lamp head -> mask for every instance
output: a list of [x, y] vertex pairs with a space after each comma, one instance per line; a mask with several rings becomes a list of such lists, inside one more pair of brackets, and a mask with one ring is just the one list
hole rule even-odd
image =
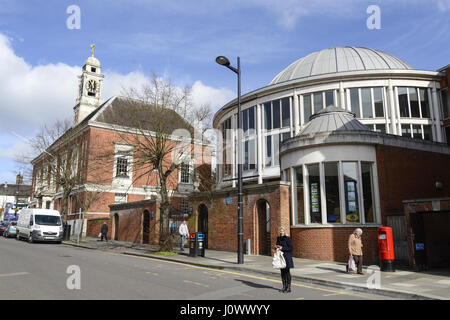
[[218, 56], [216, 59], [216, 62], [221, 65], [226, 66], [230, 66], [230, 62], [226, 57], [222, 56]]

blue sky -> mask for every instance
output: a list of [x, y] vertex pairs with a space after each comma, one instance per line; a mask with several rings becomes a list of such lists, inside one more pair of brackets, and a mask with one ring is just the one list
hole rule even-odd
[[[3, 123], [0, 129], [0, 181], [13, 182], [16, 169], [11, 154], [24, 147], [24, 140], [17, 136], [31, 137], [43, 123], [66, 117], [71, 119], [77, 91], [77, 76], [84, 61], [90, 54], [90, 43], [96, 43], [95, 56], [100, 59], [105, 77], [105, 95], [120, 94], [120, 86], [144, 82], [152, 72], [169, 77], [178, 85], [195, 84], [197, 99], [202, 102], [208, 101], [216, 109], [235, 96], [236, 90], [235, 74], [213, 62], [217, 55], [227, 55], [234, 64], [237, 55], [241, 57], [243, 93], [265, 86], [283, 69], [296, 60], [312, 52], [338, 45], [362, 46], [385, 51], [405, 61], [417, 69], [435, 70], [450, 63], [450, 0], [388, 0], [380, 1], [346, 0], [337, 1], [325, 0], [200, 0], [94, 0], [40, 0], [0, 0], [0, 88], [0, 101]], [[381, 10], [381, 30], [369, 30], [366, 25], [368, 5], [377, 4]], [[77, 5], [81, 11], [81, 28], [72, 30], [65, 26], [70, 15], [65, 10], [71, 5]]]

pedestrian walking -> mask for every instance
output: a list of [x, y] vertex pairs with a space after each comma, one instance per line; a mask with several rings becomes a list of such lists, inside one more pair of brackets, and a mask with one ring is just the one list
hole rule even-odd
[[286, 267], [281, 269], [281, 275], [283, 286], [283, 288], [279, 290], [280, 292], [287, 293], [291, 292], [291, 279], [290, 268], [294, 268], [293, 260], [292, 255], [293, 246], [291, 238], [285, 234], [285, 230], [282, 226], [279, 229], [279, 237], [277, 237], [276, 248], [280, 249], [283, 253], [284, 258], [286, 263]]
[[104, 222], [101, 228], [101, 240], [102, 242], [104, 237], [105, 239], [105, 241], [108, 242], [107, 235], [108, 231], [108, 227], [107, 222]]
[[180, 246], [181, 251], [184, 251], [184, 247], [186, 239], [189, 235], [189, 231], [185, 219], [180, 226], [179, 229], [179, 233], [181, 237], [181, 241]]
[[[363, 253], [362, 248], [363, 246], [361, 238], [363, 233], [361, 229], [357, 227], [354, 231], [350, 236], [348, 242], [348, 248], [350, 256], [354, 259], [357, 269], [357, 273], [363, 275], [362, 269], [363, 259]], [[346, 271], [349, 272], [349, 265], [346, 266]]]

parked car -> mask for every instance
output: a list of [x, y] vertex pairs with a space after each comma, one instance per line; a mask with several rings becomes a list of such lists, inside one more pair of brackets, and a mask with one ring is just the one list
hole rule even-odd
[[17, 239], [26, 239], [31, 243], [37, 241], [45, 241], [61, 243], [63, 235], [63, 228], [60, 214], [57, 210], [43, 209], [35, 209], [27, 208], [22, 210], [17, 223]]
[[3, 234], [9, 223], [10, 222], [4, 221], [2, 222], [0, 222], [0, 236], [3, 235]]
[[11, 222], [10, 222], [6, 228], [3, 233], [3, 235], [5, 238], [16, 237], [17, 233], [17, 229], [16, 228], [17, 222], [15, 221]]

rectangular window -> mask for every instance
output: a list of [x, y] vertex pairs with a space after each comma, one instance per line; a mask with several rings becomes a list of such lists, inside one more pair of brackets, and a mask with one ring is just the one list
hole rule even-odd
[[428, 96], [428, 89], [424, 88], [419, 88], [420, 101], [422, 114], [422, 118], [430, 118], [430, 106]]
[[304, 201], [304, 194], [303, 175], [303, 171], [302, 167], [299, 167], [295, 169], [296, 177], [296, 182], [297, 204], [297, 219], [296, 219], [298, 224], [304, 224], [305, 222]]
[[432, 141], [432, 136], [431, 125], [423, 125], [424, 139], [430, 141]]
[[188, 199], [183, 198], [181, 199], [180, 208], [181, 214], [183, 214], [183, 216], [188, 216], [189, 212], [189, 204]]
[[418, 100], [417, 89], [415, 88], [408, 88], [409, 96], [411, 111], [411, 117], [420, 118], [419, 102]]
[[357, 88], [354, 88], [350, 89], [350, 98], [351, 110], [356, 116], [356, 118], [361, 118], [360, 108], [359, 101], [359, 95], [358, 90]]
[[249, 155], [248, 154], [249, 162], [249, 169], [251, 170], [255, 170], [256, 166], [256, 152], [255, 143], [255, 139], [251, 139], [248, 141], [248, 145]]
[[279, 151], [280, 139], [280, 135], [278, 134], [272, 136], [273, 142], [274, 160], [273, 162], [274, 166], [278, 166], [279, 164]]
[[386, 125], [384, 124], [376, 124], [375, 127], [375, 131], [377, 132], [386, 133]]
[[412, 125], [412, 128], [413, 138], [422, 139], [422, 129], [421, 125]]
[[400, 113], [400, 117], [410, 117], [409, 113], [408, 98], [407, 92], [407, 88], [403, 87], [398, 87], [398, 96]]
[[272, 138], [269, 134], [269, 136], [266, 136], [266, 153], [265, 162], [265, 166], [271, 166], [272, 164]]
[[247, 132], [248, 128], [248, 110], [244, 110], [243, 112], [242, 110], [241, 122], [242, 120], [242, 127], [244, 134]]
[[116, 177], [128, 177], [128, 159], [125, 157], [118, 157], [116, 161]]
[[249, 119], [248, 129], [253, 130], [255, 129], [255, 107], [252, 107], [248, 109], [248, 121]]
[[308, 177], [308, 183], [310, 199], [310, 223], [322, 223], [321, 214], [321, 210], [320, 177], [320, 173], [319, 164], [313, 164], [311, 165], [307, 165]]
[[281, 142], [290, 138], [291, 134], [290, 132], [287, 132], [280, 134], [280, 138], [279, 136], [280, 142]]
[[180, 166], [180, 182], [183, 183], [189, 183], [190, 181], [190, 168], [189, 164], [182, 163]]
[[445, 119], [449, 117], [450, 117], [450, 108], [449, 97], [448, 88], [445, 88], [441, 90], [442, 106], [444, 118]]
[[335, 105], [334, 100], [334, 91], [326, 91], [325, 94], [325, 106], [327, 107]]
[[363, 118], [371, 118], [373, 117], [372, 106], [371, 89], [369, 88], [362, 88], [361, 91], [361, 99], [363, 115]]
[[289, 127], [290, 125], [290, 98], [284, 98], [281, 100], [282, 106], [282, 127]]
[[411, 137], [411, 126], [408, 124], [402, 124], [401, 126], [402, 136], [409, 137]]
[[339, 223], [340, 221], [339, 181], [338, 176], [338, 162], [332, 162], [330, 163], [324, 163], [325, 180], [325, 184], [327, 215], [327, 223]]
[[272, 122], [271, 107], [271, 103], [269, 102], [264, 104], [264, 128], [267, 130], [271, 130], [272, 128]]
[[311, 106], [312, 108], [311, 101], [311, 95], [309, 94], [303, 96], [303, 109], [304, 123], [310, 122], [309, 121], [309, 119], [312, 114], [311, 111]]
[[318, 113], [319, 111], [323, 109], [323, 97], [322, 92], [318, 92], [313, 94], [314, 104], [314, 114]]
[[371, 223], [375, 222], [375, 216], [373, 202], [373, 197], [372, 172], [372, 164], [368, 163], [361, 163], [362, 184], [363, 188], [364, 213], [366, 223]]
[[280, 113], [280, 101], [278, 100], [274, 100], [273, 102], [272, 100], [273, 112], [273, 124], [272, 128], [275, 129], [280, 128], [280, 118], [281, 120]]
[[375, 113], [375, 117], [384, 117], [384, 112], [383, 93], [383, 88], [375, 88], [373, 89], [374, 101]]
[[356, 223], [360, 222], [359, 213], [358, 188], [358, 177], [357, 162], [344, 162], [343, 165], [344, 189], [345, 197], [346, 219], [346, 223]]

